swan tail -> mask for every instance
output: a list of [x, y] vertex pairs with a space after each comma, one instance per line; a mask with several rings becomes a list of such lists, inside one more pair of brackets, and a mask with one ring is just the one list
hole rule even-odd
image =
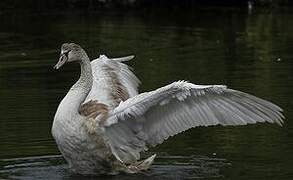
[[138, 161], [132, 164], [128, 165], [121, 163], [118, 164], [118, 167], [116, 164], [116, 171], [120, 172], [129, 173], [131, 174], [138, 173], [138, 172], [148, 170], [154, 161], [154, 160], [156, 156], [156, 154], [153, 155], [148, 158], [144, 160]]
[[156, 154], [153, 155], [148, 158], [144, 160], [140, 161], [137, 162], [132, 165], [129, 166], [133, 166], [136, 167], [139, 171], [144, 170], [146, 170], [150, 168], [150, 167], [153, 163], [156, 156]]

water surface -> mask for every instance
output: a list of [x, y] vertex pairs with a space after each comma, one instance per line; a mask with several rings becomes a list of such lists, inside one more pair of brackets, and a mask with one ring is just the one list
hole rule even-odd
[[[195, 128], [170, 139], [160, 146], [150, 149], [148, 155], [158, 153], [158, 158], [150, 171], [137, 175], [122, 175], [115, 177], [100, 177], [110, 179], [195, 179], [199, 178], [216, 179], [293, 179], [293, 125], [290, 121], [293, 116], [293, 52], [293, 11], [271, 12], [263, 10], [256, 10], [250, 13], [236, 9], [224, 10], [202, 10], [179, 12], [136, 12], [84, 14], [85, 13], [10, 15], [0, 15], [0, 103], [0, 178], [17, 179], [75, 179], [86, 178], [72, 174], [68, 169], [55, 144], [50, 132], [54, 114], [59, 103], [70, 87], [78, 78], [79, 69], [77, 65], [66, 66], [57, 72], [52, 69], [58, 58], [60, 45], [64, 42], [77, 42], [85, 48], [92, 59], [103, 53], [111, 57], [135, 54], [137, 59], [129, 63], [143, 83], [140, 87], [140, 92], [152, 90], [177, 80], [185, 79], [197, 84], [225, 84], [234, 89], [245, 91], [274, 102], [283, 108], [287, 118], [283, 127], [269, 124], [260, 124], [243, 127], [223, 127]], [[97, 177], [86, 177], [91, 180]]]

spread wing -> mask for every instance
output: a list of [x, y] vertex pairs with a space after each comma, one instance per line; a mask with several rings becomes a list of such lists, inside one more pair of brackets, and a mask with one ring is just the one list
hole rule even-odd
[[85, 102], [92, 100], [96, 100], [100, 103], [105, 104], [111, 108], [118, 106], [121, 101], [124, 101], [129, 98], [134, 96], [138, 93], [137, 89], [140, 82], [138, 78], [136, 77], [128, 66], [122, 62], [131, 60], [135, 56], [130, 56], [110, 59], [104, 55], [102, 55], [96, 59], [91, 62], [93, 77], [93, 83], [92, 88], [87, 97]]
[[135, 161], [140, 158], [140, 151], [145, 150], [148, 145], [153, 146], [161, 143], [168, 138], [190, 128], [198, 126], [224, 125], [240, 125], [253, 124], [257, 122], [263, 122], [276, 123], [282, 126], [283, 118], [282, 109], [272, 103], [249, 94], [227, 88], [221, 85], [209, 85], [205, 86], [188, 83], [183, 81], [179, 81], [150, 92], [140, 94], [120, 103], [120, 105], [111, 112], [109, 112], [109, 116], [105, 123], [105, 132], [114, 155], [123, 162], [128, 163]]

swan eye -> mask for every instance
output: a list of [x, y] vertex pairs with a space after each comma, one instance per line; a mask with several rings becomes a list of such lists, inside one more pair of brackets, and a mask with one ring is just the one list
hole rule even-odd
[[68, 59], [68, 55], [70, 51], [70, 50], [63, 53]]

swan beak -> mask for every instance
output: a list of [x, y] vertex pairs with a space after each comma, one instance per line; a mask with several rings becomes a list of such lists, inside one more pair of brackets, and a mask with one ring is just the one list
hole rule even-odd
[[65, 54], [61, 54], [59, 60], [55, 66], [54, 65], [54, 69], [58, 69], [65, 64], [68, 58], [67, 57]]

